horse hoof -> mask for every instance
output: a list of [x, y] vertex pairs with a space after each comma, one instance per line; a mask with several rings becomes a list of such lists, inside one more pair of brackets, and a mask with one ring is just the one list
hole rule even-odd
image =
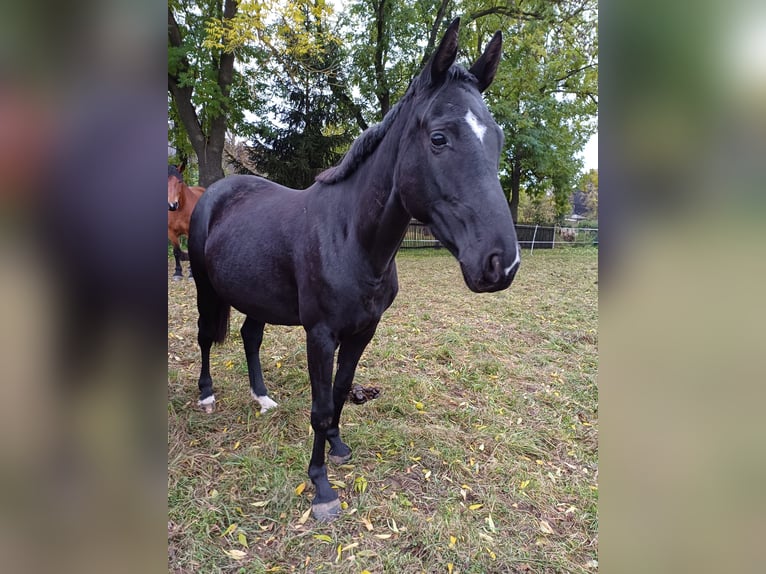
[[251, 395], [254, 400], [259, 403], [260, 407], [260, 413], [263, 414], [269, 410], [274, 408], [279, 405], [274, 401], [267, 395], [260, 396], [255, 394], [251, 389]]
[[339, 499], [336, 499], [325, 503], [313, 504], [312, 507], [312, 514], [315, 520], [326, 523], [331, 522], [338, 518], [341, 514], [341, 507]]
[[215, 410], [215, 399], [214, 394], [204, 399], [198, 401], [198, 406], [201, 407], [204, 412], [208, 414], [212, 414]]
[[350, 451], [347, 455], [335, 455], [331, 453], [328, 453], [328, 457], [329, 461], [335, 465], [342, 465], [346, 463], [353, 457]]

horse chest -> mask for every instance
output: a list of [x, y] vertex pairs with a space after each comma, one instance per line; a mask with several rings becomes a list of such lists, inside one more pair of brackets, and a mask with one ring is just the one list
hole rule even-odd
[[345, 327], [355, 330], [362, 329], [379, 320], [384, 311], [390, 306], [394, 299], [397, 289], [396, 283], [393, 283], [388, 279], [371, 282], [360, 282], [335, 290], [336, 304], [338, 315]]

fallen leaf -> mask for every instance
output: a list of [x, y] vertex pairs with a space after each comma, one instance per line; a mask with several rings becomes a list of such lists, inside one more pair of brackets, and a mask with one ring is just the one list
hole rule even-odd
[[245, 547], [249, 547], [245, 534], [243, 532], [239, 532], [238, 535], [238, 541], [241, 545]]
[[382, 539], [387, 539], [391, 538], [392, 534], [388, 533], [386, 534], [377, 534], [373, 535], [377, 538]]
[[448, 548], [453, 548], [455, 545], [457, 541], [457, 538], [454, 536], [450, 535], [449, 540], [450, 540]]
[[548, 534], [554, 534], [554, 532], [552, 528], [548, 522], [544, 520], [540, 520], [540, 529], [543, 533]]
[[223, 552], [232, 558], [237, 560], [241, 560], [247, 556], [247, 553], [241, 550], [235, 549], [231, 549], [233, 550], [223, 550], [225, 551]]
[[469, 505], [469, 510], [477, 510], [483, 507], [483, 504], [481, 503], [477, 503]]
[[233, 532], [239, 526], [235, 523], [234, 523], [230, 525], [226, 529], [220, 536], [220, 537], [224, 537]]
[[447, 567], [448, 574], [452, 574], [454, 566], [453, 567], [453, 563], [449, 563], [448, 562]]
[[269, 504], [269, 500], [264, 500], [266, 501], [259, 501], [251, 503], [250, 504], [250, 505], [255, 507], [260, 508], [267, 506]]
[[309, 507], [302, 515], [300, 519], [298, 521], [299, 524], [305, 524], [310, 516], [311, 512], [311, 508]]
[[491, 514], [484, 520], [486, 521], [491, 532], [496, 533], [497, 531], [493, 520]]
[[296, 495], [300, 496], [305, 489], [306, 485], [305, 481], [297, 485], [294, 491]]
[[313, 536], [314, 538], [323, 542], [330, 543], [332, 542], [332, 538], [329, 536], [325, 534], [314, 534]]

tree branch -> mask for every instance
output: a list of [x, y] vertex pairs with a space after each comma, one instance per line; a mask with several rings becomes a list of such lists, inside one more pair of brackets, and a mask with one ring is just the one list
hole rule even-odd
[[[178, 73], [174, 74], [168, 73], [168, 88], [174, 100], [178, 114], [196, 151], [204, 146], [205, 138], [196, 110], [192, 103], [192, 86], [181, 86]], [[182, 38], [179, 26], [169, 6], [168, 8], [168, 39], [171, 46], [180, 49], [182, 45]], [[184, 71], [190, 70], [190, 65], [185, 55], [178, 66]]]
[[420, 68], [422, 68], [428, 61], [435, 47], [435, 45], [446, 11], [447, 7], [451, 0], [441, 0], [439, 8], [430, 32], [428, 42], [426, 48], [425, 48], [423, 57], [420, 63]]

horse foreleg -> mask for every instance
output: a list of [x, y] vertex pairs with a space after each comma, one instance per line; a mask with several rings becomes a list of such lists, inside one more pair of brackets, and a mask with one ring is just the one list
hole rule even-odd
[[175, 261], [175, 270], [173, 276], [173, 280], [180, 280], [183, 276], [181, 262], [183, 259], [183, 252], [180, 247], [179, 237], [174, 233], [168, 236], [173, 246], [173, 253]]
[[333, 359], [337, 343], [327, 328], [316, 327], [307, 332], [307, 355], [312, 394], [311, 421], [314, 437], [312, 453], [308, 473], [316, 491], [312, 504], [312, 512], [315, 519], [324, 522], [332, 521], [340, 515], [341, 510], [337, 492], [333, 490], [328, 480], [325, 462], [325, 452], [328, 430], [332, 426], [334, 415], [332, 375], [333, 367]]
[[279, 405], [269, 397], [263, 378], [259, 354], [263, 338], [263, 332], [265, 324], [257, 321], [249, 317], [247, 317], [241, 328], [240, 332], [242, 336], [246, 356], [251, 393], [252, 397], [259, 403], [261, 414]]
[[374, 335], [377, 326], [377, 322], [368, 329], [342, 341], [340, 347], [338, 355], [338, 368], [333, 387], [333, 393], [334, 411], [332, 423], [327, 433], [327, 437], [330, 444], [329, 459], [335, 464], [345, 464], [351, 457], [351, 449], [341, 439], [339, 429], [340, 416], [353, 382], [355, 371], [362, 354]]

